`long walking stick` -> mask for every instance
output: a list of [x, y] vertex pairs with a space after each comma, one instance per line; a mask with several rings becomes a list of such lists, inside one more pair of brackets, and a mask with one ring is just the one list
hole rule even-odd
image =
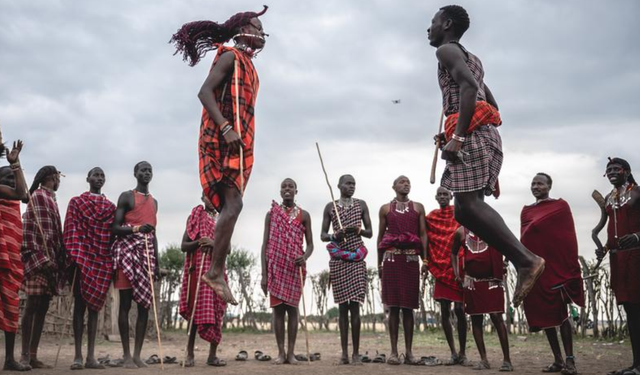
[[300, 282], [301, 286], [303, 307], [304, 325], [306, 345], [307, 357], [308, 362], [310, 365], [311, 359], [310, 354], [309, 341], [308, 328], [307, 323], [306, 306], [304, 292], [304, 278], [303, 274], [302, 267], [299, 267]]
[[[187, 350], [188, 348], [189, 340], [191, 335], [191, 331], [193, 328], [193, 323], [197, 306], [199, 291], [201, 283], [204, 266], [204, 262], [206, 254], [206, 252], [202, 252], [201, 262], [198, 276], [197, 280], [195, 296], [190, 318], [188, 323], [187, 332], [188, 339], [187, 342]], [[185, 351], [185, 357], [183, 363], [183, 368], [186, 367], [186, 361], [188, 353], [186, 349]], [[188, 284], [188, 289], [190, 289], [190, 284]]]
[[153, 276], [151, 271], [149, 250], [148, 245], [148, 237], [146, 233], [144, 234], [147, 263], [148, 273], [152, 295], [152, 302], [154, 315], [154, 319], [156, 328], [158, 345], [159, 346], [161, 369], [164, 370], [163, 357], [164, 359], [163, 352], [161, 341], [157, 310], [155, 298], [155, 293], [154, 289]]
[[323, 160], [319, 146], [319, 145], [316, 141], [316, 145], [321, 164], [322, 169], [324, 173], [325, 179], [330, 191], [330, 193], [336, 216], [340, 229], [343, 229], [339, 213], [338, 212], [336, 202], [334, 197], [332, 188], [330, 183], [328, 177], [323, 161]]
[[439, 136], [442, 132], [444, 114], [444, 110], [442, 110], [439, 122], [439, 128], [437, 138], [435, 145], [434, 157], [433, 158], [430, 177], [430, 184], [434, 184], [436, 180], [435, 174], [436, 172], [436, 168], [438, 160], [438, 152], [440, 148], [440, 138]]
[[[60, 339], [58, 346], [56, 357], [54, 363], [54, 368], [58, 366], [57, 365], [59, 358], [60, 351], [63, 344], [64, 336], [64, 332], [63, 332], [66, 325], [67, 324], [63, 324], [63, 326], [61, 330]], [[72, 298], [75, 298], [74, 293], [76, 279], [77, 271], [77, 266], [74, 270], [72, 282], [71, 287], [71, 294]]]
[[[236, 114], [236, 132], [242, 141], [242, 136], [240, 119], [239, 98], [238, 72], [239, 68], [237, 58], [235, 60], [234, 79], [234, 83], [236, 95], [235, 94]], [[240, 161], [240, 184], [241, 196], [244, 192], [244, 169], [243, 144], [241, 143], [239, 147]]]

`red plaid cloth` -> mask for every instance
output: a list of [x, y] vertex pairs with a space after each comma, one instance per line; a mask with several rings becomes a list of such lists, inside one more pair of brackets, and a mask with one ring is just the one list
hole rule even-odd
[[[497, 127], [503, 124], [500, 115], [497, 109], [486, 101], [477, 101], [473, 115], [468, 128], [466, 134], [470, 134], [475, 130], [484, 125], [491, 125]], [[457, 125], [459, 113], [455, 113], [447, 116], [445, 123], [445, 136], [447, 140], [451, 139]]]
[[64, 242], [68, 256], [68, 263], [74, 264], [79, 272], [80, 290], [82, 297], [90, 309], [98, 312], [105, 304], [112, 276], [113, 264], [110, 246], [111, 232], [116, 206], [104, 196], [86, 192], [81, 195], [70, 200], [64, 222]]
[[[454, 217], [454, 206], [449, 206], [442, 209], [437, 209], [432, 211], [426, 216], [428, 243], [428, 250], [427, 255], [429, 271], [438, 281], [458, 291], [462, 292], [460, 285], [456, 282], [451, 263], [451, 243], [453, 235], [459, 226]], [[460, 258], [463, 255], [461, 251]]]
[[[209, 342], [221, 343], [222, 335], [222, 324], [227, 304], [209, 288], [202, 283], [198, 292], [197, 304], [193, 321], [201, 338]], [[210, 256], [205, 255], [204, 260], [202, 256], [203, 252], [199, 249], [197, 251], [187, 256], [185, 260], [179, 305], [179, 313], [186, 321], [190, 320], [195, 299], [195, 294], [200, 269], [208, 270], [211, 262]], [[191, 240], [195, 240], [206, 237], [214, 239], [215, 219], [206, 212], [203, 206], [196, 206], [187, 220], [187, 234]]]
[[[298, 257], [304, 255], [303, 242], [305, 228], [298, 218], [291, 219], [278, 203], [273, 200], [270, 215], [269, 238], [267, 244], [267, 277], [268, 291], [270, 295], [277, 298], [288, 305], [297, 307], [302, 293], [299, 270], [294, 261]], [[306, 279], [306, 268], [303, 266], [303, 279]]]
[[[24, 265], [25, 287], [34, 285], [30, 281], [45, 281], [47, 285], [46, 290], [25, 288], [28, 295], [30, 290], [47, 294], [59, 294], [62, 290], [66, 281], [65, 275], [66, 259], [62, 237], [62, 226], [58, 207], [53, 193], [40, 187], [32, 195], [23, 218], [23, 238], [21, 250], [21, 257]], [[50, 258], [53, 263], [52, 267], [46, 270], [43, 268]]]
[[[244, 186], [245, 190], [251, 173], [254, 159], [254, 109], [259, 87], [258, 77], [250, 57], [243, 52], [234, 48], [220, 45], [217, 50], [217, 54], [212, 67], [216, 64], [220, 56], [229, 51], [233, 53], [239, 70], [238, 75], [238, 86], [240, 93], [236, 93], [236, 88], [234, 74], [231, 74], [223, 86], [214, 91], [214, 95], [224, 118], [228, 120], [237, 132], [236, 115], [238, 111], [241, 122], [241, 136], [245, 145], [243, 149]], [[218, 194], [218, 184], [221, 183], [234, 186], [240, 191], [240, 162], [238, 154], [232, 154], [225, 141], [220, 128], [209, 116], [207, 111], [203, 108], [199, 140], [199, 168], [201, 184], [205, 193], [219, 212], [223, 204]], [[235, 98], [239, 95], [239, 108], [236, 108]]]
[[[153, 243], [153, 234], [144, 234], [139, 232], [123, 237], [117, 237], [112, 246], [114, 269], [121, 269], [133, 287], [133, 297], [136, 303], [147, 309], [150, 308], [152, 301], [152, 287], [149, 277], [149, 271], [146, 252], [148, 247], [151, 274], [153, 275], [155, 271], [155, 257]], [[145, 246], [145, 236], [147, 241]]]
[[20, 248], [22, 240], [22, 224], [20, 214], [20, 202], [16, 201], [0, 200], [0, 330], [15, 333], [18, 331], [19, 312], [19, 297], [18, 293], [23, 279], [23, 267], [20, 257]]

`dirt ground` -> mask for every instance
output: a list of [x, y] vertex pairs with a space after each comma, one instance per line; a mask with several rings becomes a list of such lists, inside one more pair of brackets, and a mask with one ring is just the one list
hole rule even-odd
[[[384, 364], [365, 364], [361, 366], [336, 365], [340, 352], [338, 332], [310, 332], [310, 352], [321, 352], [323, 359], [308, 364], [275, 366], [270, 362], [259, 362], [253, 359], [253, 352], [258, 349], [274, 357], [277, 353], [274, 335], [265, 333], [225, 333], [217, 355], [228, 362], [227, 367], [209, 367], [205, 363], [208, 352], [208, 343], [197, 339], [196, 367], [183, 369], [176, 364], [165, 365], [165, 372], [172, 374], [182, 372], [195, 375], [216, 373], [221, 374], [269, 374], [277, 372], [281, 374], [299, 374], [303, 372], [307, 375], [325, 374], [334, 370], [346, 375], [355, 374], [366, 375], [403, 373], [410, 374], [424, 373], [453, 375], [478, 373], [472, 369], [459, 366], [392, 366]], [[575, 353], [578, 370], [582, 374], [602, 374], [631, 364], [631, 352], [629, 343], [606, 343], [578, 339], [575, 343]], [[539, 335], [523, 337], [512, 335], [510, 339], [511, 356], [515, 371], [520, 374], [539, 374], [541, 369], [553, 361], [545, 338]], [[413, 353], [420, 356], [433, 355], [443, 360], [448, 359], [448, 349], [442, 332], [416, 334]], [[377, 350], [388, 355], [389, 351], [388, 337], [384, 334], [364, 333], [361, 344], [362, 354], [368, 351], [372, 358]], [[73, 358], [72, 340], [68, 338], [61, 350], [58, 368], [50, 370], [34, 370], [30, 374], [67, 374]], [[185, 340], [184, 334], [171, 333], [165, 335], [163, 342], [164, 354], [183, 360]], [[494, 334], [485, 334], [492, 370], [483, 370], [484, 374], [498, 373], [502, 358], [498, 341]], [[58, 340], [48, 337], [41, 344], [39, 358], [49, 364], [54, 364]], [[126, 370], [119, 368], [110, 368], [102, 371], [84, 370], [77, 373], [120, 374], [124, 371], [141, 375], [158, 374], [161, 366], [153, 365], [146, 369]], [[96, 351], [98, 358], [108, 354], [113, 358], [119, 358], [121, 354], [121, 344], [116, 342], [98, 341]], [[479, 359], [473, 338], [469, 335], [467, 345], [467, 355], [473, 361]], [[158, 352], [156, 341], [148, 340], [143, 348], [143, 354], [145, 358]], [[242, 349], [249, 351], [250, 359], [245, 362], [234, 361], [235, 355]], [[297, 345], [297, 353], [305, 353], [304, 333], [300, 330]]]

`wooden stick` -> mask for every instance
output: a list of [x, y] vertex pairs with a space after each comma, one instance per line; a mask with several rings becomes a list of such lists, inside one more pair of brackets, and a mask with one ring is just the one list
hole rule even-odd
[[161, 367], [161, 370], [164, 370], [163, 357], [164, 359], [163, 352], [160, 334], [160, 330], [159, 326], [157, 308], [155, 299], [155, 295], [153, 279], [153, 275], [151, 271], [150, 260], [150, 256], [148, 244], [148, 236], [145, 232], [144, 236], [147, 261], [147, 265], [150, 284], [152, 295], [152, 303], [154, 315], [154, 319], [156, 328], [159, 351], [160, 355], [159, 355]]
[[333, 193], [324, 164], [318, 142], [316, 142], [316, 145], [321, 164], [323, 172], [324, 172], [325, 179], [330, 191], [330, 193], [336, 216], [340, 229], [343, 229], [339, 213], [338, 212], [337, 207]]
[[[56, 356], [54, 364], [54, 368], [57, 367], [59, 356], [61, 349], [62, 344], [63, 346], [64, 332], [64, 326], [66, 326], [66, 322], [65, 322], [61, 330], [60, 341], [58, 345], [57, 353]], [[71, 287], [71, 294], [73, 300], [75, 298], [74, 294], [75, 284], [77, 272], [77, 265], [74, 271]]]
[[[189, 342], [192, 328], [193, 330], [193, 322], [195, 315], [195, 313], [197, 306], [199, 291], [201, 283], [204, 263], [206, 252], [202, 251], [201, 263], [198, 275], [195, 296], [193, 305], [189, 322], [188, 321], [187, 334], [188, 338], [187, 343], [187, 349]], [[185, 350], [185, 357], [183, 363], [183, 368], [186, 366], [187, 350]], [[188, 289], [190, 289], [190, 284], [188, 284]]]
[[[236, 132], [242, 141], [242, 136], [240, 120], [239, 95], [240, 97], [238, 82], [238, 70], [239, 70], [237, 57], [234, 62], [235, 66], [234, 73], [234, 81], [236, 96], [235, 94], [236, 120]], [[244, 192], [244, 168], [243, 147], [244, 147], [241, 143], [239, 147], [240, 161], [240, 172], [241, 196]]]
[[432, 164], [430, 178], [430, 184], [434, 184], [436, 180], [435, 174], [436, 172], [436, 168], [438, 160], [438, 152], [440, 148], [440, 140], [439, 136], [442, 132], [444, 113], [444, 109], [443, 109], [440, 117], [439, 124], [438, 137], [436, 141], [435, 149]]
[[304, 278], [302, 268], [300, 265], [299, 270], [299, 271], [301, 287], [302, 303], [303, 307], [304, 325], [306, 345], [307, 357], [308, 362], [310, 365], [311, 360], [310, 356], [309, 339], [307, 322], [306, 307], [304, 292]]

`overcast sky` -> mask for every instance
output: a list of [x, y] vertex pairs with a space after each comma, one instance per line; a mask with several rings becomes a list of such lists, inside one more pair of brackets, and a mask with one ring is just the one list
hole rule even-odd
[[[22, 162], [29, 182], [42, 165], [53, 164], [66, 174], [59, 191], [59, 204], [63, 214], [70, 198], [87, 190], [86, 171], [101, 165], [108, 176], [104, 192], [115, 202], [122, 191], [136, 187], [132, 169], [136, 161], [149, 160], [155, 169], [150, 191], [160, 201], [158, 235], [161, 246], [180, 241], [189, 212], [199, 201], [197, 143], [201, 106], [196, 96], [215, 54], [211, 53], [191, 69], [167, 42], [182, 23], [205, 19], [223, 22], [238, 11], [261, 11], [263, 2], [246, 0], [222, 1], [20, 1], [0, 0], [0, 121], [6, 142], [19, 138], [25, 141]], [[258, 254], [262, 240], [264, 217], [272, 199], [279, 199], [279, 182], [288, 176], [296, 180], [299, 188], [298, 203], [312, 215], [316, 251], [310, 262], [311, 273], [327, 268], [329, 258], [319, 238], [323, 207], [330, 199], [313, 142], [319, 141], [333, 186], [341, 174], [352, 173], [357, 181], [356, 196], [368, 202], [377, 236], [378, 208], [393, 198], [392, 179], [403, 173], [412, 180], [412, 199], [424, 203], [427, 210], [436, 209], [435, 186], [428, 182], [441, 99], [437, 84], [435, 55], [425, 36], [433, 14], [445, 3], [430, 1], [269, 1], [269, 11], [261, 19], [269, 38], [265, 49], [255, 60], [261, 84], [256, 110], [255, 165], [232, 243]], [[563, 197], [572, 206], [582, 254], [592, 257], [594, 247], [589, 235], [600, 214], [590, 195], [593, 188], [607, 193], [611, 187], [602, 176], [607, 156], [621, 156], [640, 169], [637, 141], [640, 135], [639, 83], [639, 1], [459, 1], [470, 13], [471, 27], [461, 42], [484, 61], [486, 80], [501, 107], [505, 161], [501, 175], [502, 197], [490, 203], [499, 210], [512, 230], [519, 232], [519, 216], [523, 205], [534, 202], [528, 187], [535, 172], [544, 171], [554, 178], [552, 197]], [[374, 241], [366, 241], [371, 252], [375, 249]]]

